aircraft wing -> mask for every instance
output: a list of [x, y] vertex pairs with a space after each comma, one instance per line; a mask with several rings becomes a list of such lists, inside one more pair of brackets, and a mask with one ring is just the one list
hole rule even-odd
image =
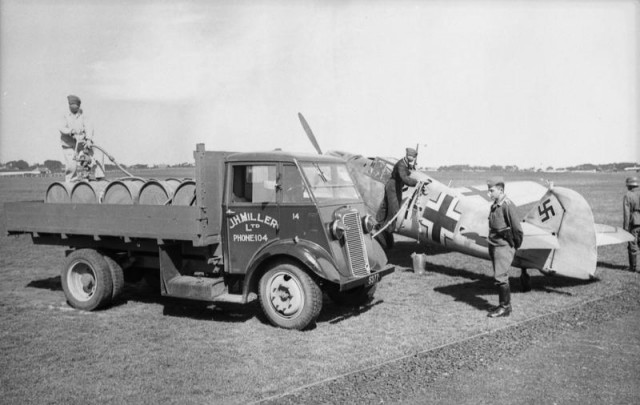
[[[515, 181], [505, 183], [505, 192], [510, 200], [517, 206], [523, 205], [539, 201], [548, 190], [545, 186], [533, 181]], [[455, 188], [461, 195], [475, 197], [486, 201], [490, 201], [487, 191], [487, 186], [484, 184], [467, 187], [461, 187]]]
[[619, 227], [595, 223], [596, 237], [596, 245], [599, 246], [622, 243], [631, 241], [634, 239], [632, 235]]

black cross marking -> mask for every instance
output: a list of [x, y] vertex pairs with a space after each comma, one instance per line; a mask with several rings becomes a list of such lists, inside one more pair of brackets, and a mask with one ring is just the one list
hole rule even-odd
[[485, 201], [490, 201], [487, 190], [480, 189], [473, 187], [468, 187], [471, 191], [461, 193], [463, 194], [461, 195], [467, 196], [471, 196], [476, 195], [482, 197]]
[[544, 217], [540, 221], [545, 222], [555, 215], [555, 212], [553, 206], [547, 204], [550, 204], [550, 199], [548, 199], [541, 204], [543, 205], [538, 207], [538, 212], [541, 217], [544, 215]]
[[446, 215], [447, 212], [453, 200], [453, 197], [447, 194], [444, 198], [438, 209], [438, 210], [426, 206], [423, 213], [423, 218], [424, 218], [433, 223], [432, 236], [433, 240], [441, 243], [441, 232], [443, 228], [453, 233], [458, 221]]

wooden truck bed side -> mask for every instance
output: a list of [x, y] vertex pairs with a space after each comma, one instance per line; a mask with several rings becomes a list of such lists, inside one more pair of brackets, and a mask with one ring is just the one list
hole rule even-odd
[[219, 243], [222, 223], [221, 205], [223, 196], [225, 158], [231, 152], [212, 152], [204, 150], [204, 145], [199, 144], [194, 154], [196, 170], [196, 198], [194, 206], [175, 206], [90, 204], [46, 203], [41, 201], [5, 203], [4, 210], [6, 228], [9, 233], [20, 233], [24, 232], [43, 234], [87, 235], [95, 237], [108, 236], [162, 240], [191, 241], [194, 246], [205, 246]]
[[194, 156], [196, 171], [196, 204], [202, 212], [201, 231], [202, 245], [208, 245], [219, 241], [222, 224], [222, 205], [225, 176], [225, 158], [233, 152], [209, 151], [204, 151], [204, 144], [198, 144]]
[[[203, 245], [200, 218], [200, 208], [193, 206], [153, 206], [131, 205], [81, 204], [56, 204], [39, 202], [21, 202], [5, 203], [4, 210], [6, 228], [9, 233], [25, 232], [67, 234], [71, 235], [112, 236], [138, 238], [191, 241], [196, 245]], [[210, 241], [215, 243], [214, 238], [210, 236]]]

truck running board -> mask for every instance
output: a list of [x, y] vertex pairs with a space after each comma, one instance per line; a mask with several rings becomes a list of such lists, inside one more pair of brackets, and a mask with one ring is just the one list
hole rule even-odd
[[209, 278], [189, 276], [176, 276], [166, 282], [166, 294], [162, 294], [168, 296], [192, 299], [206, 301], [214, 301], [218, 296], [227, 295], [227, 289], [222, 278]]

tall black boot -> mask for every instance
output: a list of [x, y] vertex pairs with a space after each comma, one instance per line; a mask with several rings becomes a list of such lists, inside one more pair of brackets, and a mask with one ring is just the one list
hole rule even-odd
[[498, 285], [498, 292], [500, 304], [498, 308], [488, 314], [488, 316], [493, 318], [498, 317], [504, 317], [509, 316], [511, 312], [510, 295], [510, 288], [508, 283]]
[[639, 270], [637, 264], [637, 256], [634, 254], [630, 252], [628, 252], [629, 262], [629, 271], [634, 272], [638, 272]]
[[527, 292], [531, 291], [530, 277], [528, 273], [526, 268], [522, 268], [521, 271], [520, 279], [521, 285], [521, 291], [523, 292]]

